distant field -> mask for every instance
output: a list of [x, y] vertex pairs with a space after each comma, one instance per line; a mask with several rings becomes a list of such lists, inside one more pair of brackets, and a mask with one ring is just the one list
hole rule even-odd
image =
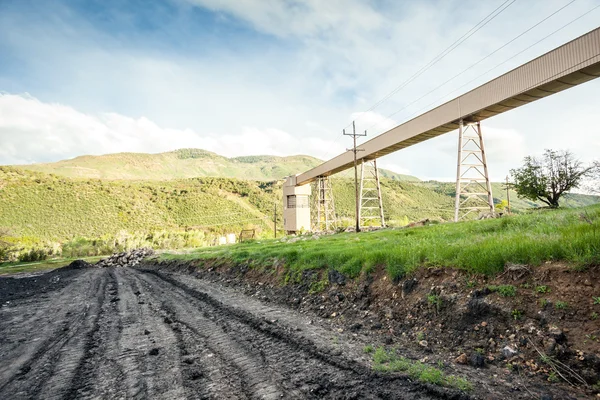
[[538, 265], [546, 261], [564, 261], [581, 268], [600, 263], [600, 205], [580, 209], [548, 210], [490, 220], [442, 224], [402, 229], [390, 229], [372, 232], [348, 233], [318, 237], [309, 235], [294, 242], [272, 240], [197, 250], [189, 254], [163, 254], [162, 259], [208, 260], [219, 263], [246, 264], [256, 268], [272, 268], [275, 261], [281, 262], [291, 272], [312, 269], [323, 269], [332, 268], [353, 277], [377, 267], [385, 268], [391, 278], [398, 278], [420, 267], [447, 267], [456, 268], [479, 274], [495, 274], [501, 272], [507, 263]]

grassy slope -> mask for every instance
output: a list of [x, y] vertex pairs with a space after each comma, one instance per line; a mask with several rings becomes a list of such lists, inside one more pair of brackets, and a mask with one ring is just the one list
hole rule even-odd
[[28, 236], [49, 240], [62, 240], [76, 236], [97, 237], [108, 234], [115, 234], [122, 230], [144, 232], [185, 227], [211, 227], [216, 224], [231, 223], [227, 228], [236, 230], [246, 224], [234, 222], [250, 220], [255, 224], [268, 227], [258, 219], [270, 214], [275, 200], [281, 190], [273, 190], [273, 184], [225, 179], [203, 178], [162, 182], [115, 182], [96, 180], [74, 180], [18, 170], [0, 166], [0, 226], [10, 228], [15, 236]]
[[460, 268], [474, 273], [493, 274], [502, 271], [507, 262], [537, 265], [550, 260], [561, 260], [583, 266], [600, 263], [600, 204], [581, 209], [548, 210], [490, 220], [432, 225], [424, 227], [357, 233], [347, 233], [322, 237], [315, 239], [310, 236], [292, 243], [275, 240], [196, 250], [192, 253], [183, 255], [162, 255], [166, 259], [198, 259], [229, 263], [249, 263], [255, 267], [272, 268], [276, 260], [283, 263], [290, 271], [333, 268], [353, 277], [377, 267], [384, 267], [392, 278], [400, 277], [422, 266], [438, 266]]
[[[600, 197], [596, 196], [573, 194], [565, 194], [561, 199], [561, 207], [581, 207], [596, 204], [600, 201]], [[433, 190], [438, 193], [453, 197], [455, 193], [455, 184], [447, 182], [425, 181], [418, 184], [421, 186]], [[536, 202], [525, 199], [518, 198], [517, 194], [514, 190], [510, 190], [510, 195], [511, 207], [518, 212], [526, 209], [538, 207], [545, 207], [546, 205], [541, 202]], [[507, 199], [506, 190], [504, 183], [492, 183], [492, 191], [496, 202]], [[453, 202], [451, 207], [454, 207]]]
[[[273, 205], [281, 202], [281, 184], [274, 183], [213, 178], [203, 178], [162, 181], [109, 181], [89, 179], [70, 179], [6, 167], [0, 167], [0, 227], [9, 227], [15, 236], [61, 241], [79, 236], [92, 237], [115, 234], [123, 230], [130, 232], [142, 232], [186, 228], [207, 228], [220, 232], [236, 232], [249, 224], [261, 227], [267, 232], [271, 233]], [[402, 226], [409, 222], [425, 218], [449, 220], [453, 217], [453, 189], [449, 186], [449, 193], [424, 183], [401, 182], [384, 179], [382, 185], [385, 214], [391, 225]], [[352, 180], [344, 178], [333, 179], [337, 214], [348, 221], [354, 216], [354, 193]], [[279, 221], [281, 227], [281, 213]]]
[[[268, 156], [251, 156], [232, 158], [227, 158], [214, 153], [198, 149], [182, 149], [171, 152], [156, 154], [134, 153], [122, 153], [97, 156], [83, 156], [54, 163], [25, 165], [17, 167], [28, 170], [47, 173], [72, 178], [89, 178], [118, 180], [162, 180], [201, 177], [210, 177], [233, 178], [253, 180], [275, 180], [311, 169], [322, 163], [319, 159], [304, 155], [284, 157]], [[417, 181], [417, 178], [383, 170], [382, 175], [391, 179]]]

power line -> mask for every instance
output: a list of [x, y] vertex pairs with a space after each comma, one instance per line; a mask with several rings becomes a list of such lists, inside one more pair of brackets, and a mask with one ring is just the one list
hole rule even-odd
[[[360, 119], [366, 113], [373, 110], [386, 101], [431, 68], [463, 43], [474, 34], [494, 19], [515, 2], [517, 0], [506, 0], [500, 5], [463, 35], [456, 40], [448, 47], [440, 53], [405, 81], [373, 105], [367, 110], [359, 115], [355, 121]], [[340, 134], [334, 141], [332, 145], [336, 143], [342, 135]], [[323, 160], [329, 154], [329, 150], [323, 157]], [[351, 127], [352, 123], [351, 123], [343, 129]]]
[[[381, 104], [386, 101], [421, 75], [444, 58], [474, 34], [494, 19], [515, 2], [517, 0], [507, 0], [462, 36], [437, 56], [397, 87], [368, 109], [366, 112], [372, 111]], [[510, 3], [506, 7], [502, 8], [506, 3]], [[500, 11], [496, 13], [501, 7]]]
[[509, 58], [493, 67], [457, 88], [425, 106], [411, 115], [413, 116], [417, 115], [424, 110], [429, 108], [440, 101], [472, 83], [482, 77], [486, 75], [490, 72], [503, 65], [545, 40], [562, 30], [568, 26], [589, 14], [600, 7], [600, 5], [598, 5], [584, 13], [537, 41], [531, 45], [520, 51]]
[[[386, 117], [387, 120], [392, 117], [431, 94], [471, 69], [490, 57], [532, 30], [558, 13], [576, 1], [577, 0], [571, 0], [570, 2], [558, 9], [512, 39], [468, 67], [420, 97], [408, 103], [398, 110]], [[368, 130], [381, 124], [381, 121], [369, 127]], [[594, 10], [592, 8], [588, 13]]]

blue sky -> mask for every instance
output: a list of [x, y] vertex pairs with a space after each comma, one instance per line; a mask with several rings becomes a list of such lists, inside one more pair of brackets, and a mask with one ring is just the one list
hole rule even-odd
[[[158, 152], [184, 147], [200, 147], [228, 156], [255, 154], [307, 154], [321, 158], [336, 156], [350, 144], [339, 133], [352, 119], [372, 137], [410, 117], [428, 105], [436, 105], [513, 68], [600, 25], [600, 7], [463, 88], [461, 86], [528, 47], [570, 21], [600, 5], [600, 0], [518, 0], [428, 71], [371, 112], [363, 113], [505, 1], [479, 1], [243, 0], [83, 1], [0, 0], [0, 165], [54, 161], [79, 155], [127, 151]], [[600, 155], [600, 79], [484, 122], [491, 173], [496, 180], [501, 178], [527, 154], [540, 154], [545, 147], [570, 149], [587, 162]], [[457, 137], [452, 133], [382, 158], [380, 166], [426, 178], [453, 180]], [[401, 112], [395, 113], [565, 5], [563, 10], [466, 73]]]

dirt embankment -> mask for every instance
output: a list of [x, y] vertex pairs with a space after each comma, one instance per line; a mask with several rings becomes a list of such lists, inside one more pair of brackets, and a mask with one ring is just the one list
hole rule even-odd
[[596, 267], [579, 273], [564, 265], [548, 264], [535, 269], [513, 266], [503, 275], [494, 279], [469, 276], [459, 271], [447, 269], [425, 269], [410, 277], [393, 283], [382, 273], [351, 280], [334, 271], [307, 271], [290, 277], [281, 265], [270, 271], [259, 271], [243, 266], [200, 266], [194, 263], [166, 262], [145, 266], [165, 272], [184, 272], [199, 278], [232, 287], [262, 301], [284, 305], [311, 317], [352, 340], [397, 347], [408, 357], [441, 366], [447, 372], [468, 377], [476, 387], [476, 394], [485, 398], [542, 398], [547, 399], [600, 398], [600, 303], [600, 268]]
[[0, 399], [89, 399], [94, 398], [127, 399], [281, 399], [468, 399], [464, 393], [414, 382], [404, 376], [390, 376], [372, 372], [366, 362], [361, 343], [356, 338], [340, 339], [336, 331], [312, 317], [197, 277], [182, 270], [168, 272], [159, 268], [148, 270], [119, 267], [98, 268], [85, 264], [77, 264], [40, 276], [20, 279], [0, 278], [1, 293], [8, 293], [0, 304]]

